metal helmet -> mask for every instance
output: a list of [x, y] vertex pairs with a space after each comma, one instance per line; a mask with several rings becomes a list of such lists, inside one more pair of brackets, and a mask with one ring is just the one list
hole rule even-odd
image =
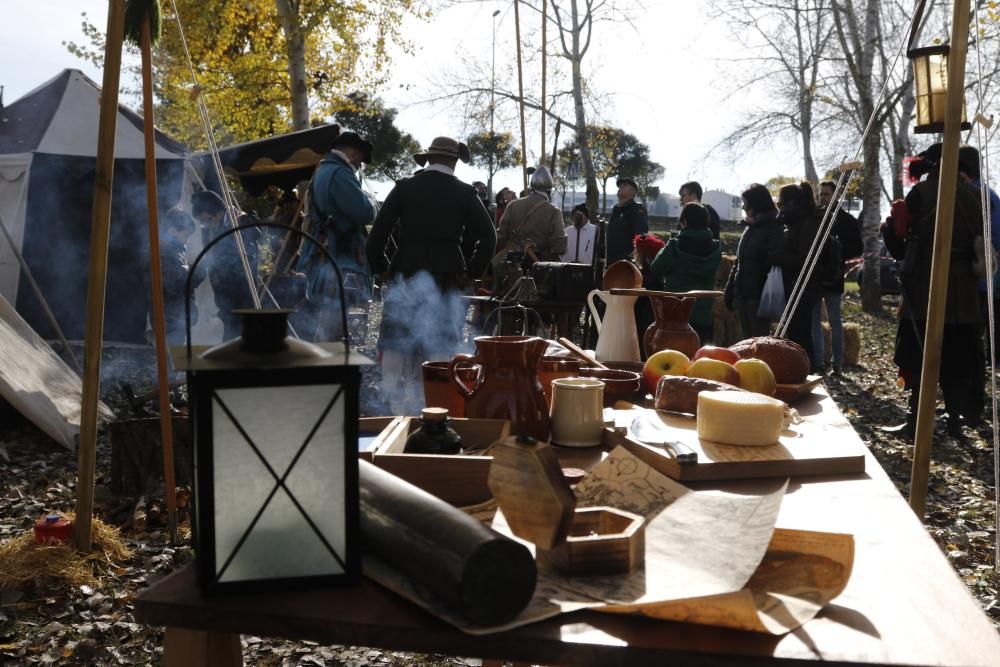
[[529, 185], [531, 190], [548, 192], [552, 190], [553, 186], [553, 181], [552, 176], [548, 168], [543, 165], [536, 168], [531, 177]]

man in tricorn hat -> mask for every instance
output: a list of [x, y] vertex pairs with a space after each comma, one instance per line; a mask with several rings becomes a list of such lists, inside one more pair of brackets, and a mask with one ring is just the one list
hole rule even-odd
[[[454, 172], [458, 160], [469, 163], [470, 155], [467, 145], [448, 137], [436, 137], [427, 150], [413, 155], [417, 164], [426, 167], [412, 176], [399, 180], [387, 197], [376, 218], [368, 241], [367, 258], [374, 272], [387, 273], [379, 346], [383, 377], [395, 384], [410, 378], [418, 387], [420, 363], [432, 359], [447, 359], [459, 351], [466, 306], [458, 299], [459, 291], [484, 272], [495, 248], [496, 238], [494, 227], [474, 188], [456, 178]], [[463, 256], [461, 244], [466, 229], [475, 243], [468, 262]], [[398, 248], [389, 262], [386, 257], [386, 243], [395, 228]]]
[[[365, 244], [366, 225], [371, 222], [375, 214], [374, 205], [362, 189], [357, 173], [363, 163], [370, 163], [372, 156], [372, 144], [354, 132], [347, 131], [339, 134], [332, 144], [330, 152], [317, 167], [309, 192], [308, 232], [320, 239], [335, 258], [344, 278], [347, 305], [368, 301], [370, 294], [371, 275], [366, 261]], [[342, 335], [338, 288], [334, 270], [325, 256], [313, 243], [304, 243], [297, 269], [307, 275], [306, 294], [316, 324], [306, 334], [310, 339], [331, 340]]]

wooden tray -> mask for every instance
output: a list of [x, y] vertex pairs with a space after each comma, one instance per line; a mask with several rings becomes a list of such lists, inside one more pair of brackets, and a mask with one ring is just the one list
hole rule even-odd
[[383, 417], [364, 417], [359, 419], [359, 458], [373, 463], [375, 451], [384, 446], [385, 439], [391, 435], [398, 426], [403, 417], [387, 416]]
[[823, 377], [819, 375], [808, 375], [804, 383], [794, 384], [777, 384], [774, 397], [785, 402], [790, 404], [799, 401], [812, 393], [814, 389], [822, 382]]
[[605, 443], [622, 445], [659, 472], [679, 481], [711, 480], [808, 475], [825, 475], [863, 472], [866, 448], [826, 393], [820, 389], [804, 399], [795, 407], [805, 419], [802, 423], [790, 426], [781, 437], [778, 444], [764, 447], [742, 447], [703, 441], [697, 437], [695, 417], [652, 410], [646, 410], [662, 421], [673, 438], [691, 447], [699, 455], [697, 464], [681, 466], [662, 448], [643, 444], [626, 437], [627, 428], [642, 408], [615, 411], [615, 428], [605, 428]]
[[[493, 498], [487, 483], [492, 457], [475, 455], [436, 455], [403, 453], [407, 436], [419, 425], [419, 419], [414, 417], [397, 417], [395, 422], [389, 425], [381, 438], [373, 457], [374, 464], [455, 506], [462, 507], [481, 503]], [[464, 447], [474, 446], [485, 447], [508, 436], [510, 432], [510, 421], [504, 420], [452, 418], [451, 426], [462, 438]]]

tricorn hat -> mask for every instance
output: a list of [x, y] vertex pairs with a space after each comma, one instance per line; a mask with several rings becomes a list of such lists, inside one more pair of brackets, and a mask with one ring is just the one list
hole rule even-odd
[[332, 142], [331, 148], [350, 147], [358, 150], [363, 154], [362, 163], [370, 164], [372, 157], [373, 145], [356, 133], [351, 131], [346, 131], [339, 134]]
[[471, 156], [468, 148], [466, 144], [451, 138], [442, 136], [434, 138], [429, 148], [420, 153], [414, 154], [414, 159], [418, 165], [424, 166], [429, 156], [436, 155], [448, 158], [459, 159], [466, 163], [470, 162]]

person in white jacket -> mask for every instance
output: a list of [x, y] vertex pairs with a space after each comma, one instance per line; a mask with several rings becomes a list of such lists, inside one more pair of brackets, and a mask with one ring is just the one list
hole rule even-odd
[[596, 243], [597, 227], [589, 221], [589, 212], [586, 205], [581, 203], [574, 207], [571, 214], [573, 223], [565, 228], [567, 239], [567, 251], [560, 256], [560, 261], [565, 262], [591, 264]]

